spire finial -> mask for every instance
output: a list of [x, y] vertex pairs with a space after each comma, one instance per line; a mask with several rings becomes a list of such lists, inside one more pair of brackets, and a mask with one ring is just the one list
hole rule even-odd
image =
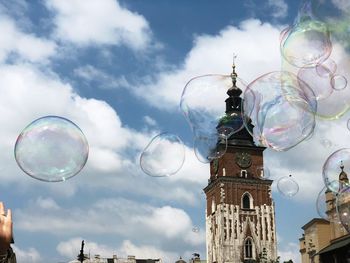
[[237, 73], [235, 71], [235, 66], [236, 68], [235, 61], [237, 57], [237, 56], [234, 52], [233, 54], [233, 58], [232, 71], [231, 75], [232, 83], [233, 84], [232, 88], [237, 88], [236, 85]]
[[342, 160], [341, 161], [340, 167], [343, 173], [344, 170], [344, 165]]

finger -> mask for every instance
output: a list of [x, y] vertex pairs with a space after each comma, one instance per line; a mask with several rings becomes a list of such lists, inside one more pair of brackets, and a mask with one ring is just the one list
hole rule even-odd
[[5, 211], [3, 202], [0, 202], [0, 215], [5, 215]]
[[6, 216], [8, 221], [12, 223], [12, 213], [11, 209], [8, 209], [7, 212], [7, 216]]

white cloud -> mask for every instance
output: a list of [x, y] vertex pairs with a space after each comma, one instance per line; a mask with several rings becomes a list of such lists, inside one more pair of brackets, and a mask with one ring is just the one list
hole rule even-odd
[[[145, 245], [136, 245], [129, 240], [125, 240], [119, 245], [121, 246], [112, 247], [87, 240], [85, 240], [85, 252], [89, 251], [92, 258], [97, 254], [101, 256], [101, 257], [110, 258], [114, 255], [121, 259], [125, 258], [129, 255], [134, 256], [138, 259], [154, 259], [161, 258], [165, 262], [174, 262], [177, 258], [177, 253], [162, 250], [153, 246]], [[64, 256], [71, 259], [75, 258], [77, 253], [76, 252], [80, 250], [82, 238], [76, 237], [59, 243], [56, 248], [60, 255]]]
[[46, 6], [53, 11], [54, 16], [53, 18], [55, 26], [55, 35], [58, 39], [69, 41], [78, 45], [90, 45], [101, 44], [116, 45], [125, 44], [136, 50], [144, 49], [150, 43], [150, 29], [148, 24], [144, 17], [127, 9], [120, 6], [119, 2], [114, 0], [93, 0], [89, 1], [79, 0], [66, 1], [54, 0], [46, 0]]
[[10, 18], [2, 15], [0, 22], [0, 29], [2, 33], [2, 37], [0, 39], [0, 61], [3, 62], [7, 59], [12, 55], [18, 56], [18, 59], [31, 62], [38, 62], [43, 63], [47, 62], [50, 57], [55, 54], [56, 48], [56, 44], [49, 40], [42, 38], [37, 37], [33, 34], [26, 33], [19, 29], [14, 21]]
[[[270, 9], [270, 11], [271, 15], [275, 18], [283, 18], [287, 16], [288, 12], [288, 7], [287, 3], [283, 0], [268, 0], [268, 6]], [[271, 9], [272, 7], [272, 11]]]
[[279, 249], [278, 252], [279, 257], [280, 255], [280, 262], [287, 261], [291, 259], [293, 262], [294, 263], [301, 263], [301, 255], [299, 251], [299, 245], [295, 243], [288, 243], [283, 249]]
[[39, 198], [29, 203], [28, 208], [20, 209], [15, 209], [14, 214], [16, 229], [21, 231], [25, 231], [31, 233], [49, 233], [57, 236], [61, 238], [74, 235], [94, 236], [98, 235], [117, 236], [120, 238], [136, 239], [146, 245], [156, 245], [161, 246], [165, 244], [178, 243], [185, 244], [189, 247], [193, 247], [205, 244], [205, 235], [192, 232], [193, 223], [188, 214], [182, 209], [169, 206], [158, 207], [149, 205], [145, 203], [132, 201], [123, 198], [113, 199], [101, 199], [87, 206], [75, 206], [70, 205], [66, 208], [58, 205], [52, 200], [48, 202], [56, 204], [54, 209], [42, 205], [43, 199]]
[[149, 116], [144, 116], [143, 119], [146, 124], [150, 126], [156, 126], [158, 125], [156, 120]]
[[[279, 34], [281, 30], [267, 23], [262, 23], [258, 20], [251, 19], [241, 23], [239, 27], [228, 26], [222, 30], [216, 35], [198, 35], [194, 40], [194, 45], [179, 68], [161, 72], [156, 77], [156, 81], [151, 80], [144, 86], [139, 88], [143, 90], [142, 94], [147, 101], [154, 106], [160, 108], [173, 109], [179, 106], [182, 91], [188, 81], [194, 77], [201, 75], [212, 74], [230, 74], [231, 70], [233, 53], [237, 54], [236, 65], [236, 71], [239, 77], [248, 83], [264, 73], [280, 69]], [[139, 92], [139, 89], [134, 89], [136, 96]]]
[[15, 245], [12, 245], [13, 249], [16, 255], [16, 258], [17, 262], [36, 263], [38, 263], [43, 262], [42, 258], [40, 254], [37, 249], [33, 248], [32, 247], [26, 250], [24, 249], [22, 249]]
[[113, 89], [129, 87], [130, 85], [124, 76], [119, 77], [115, 77], [110, 75], [99, 69], [91, 65], [87, 65], [78, 68], [74, 70], [74, 74], [83, 80], [87, 82], [87, 84], [93, 86], [94, 88], [107, 89]]

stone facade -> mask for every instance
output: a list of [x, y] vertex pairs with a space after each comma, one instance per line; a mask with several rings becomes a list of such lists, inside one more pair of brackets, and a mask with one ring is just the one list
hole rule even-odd
[[227, 263], [256, 262], [254, 261], [264, 262], [263, 257], [267, 263], [277, 258], [276, 237], [274, 204], [271, 195], [271, 187], [272, 181], [263, 179], [259, 168], [263, 166], [263, 147], [258, 147], [252, 144], [243, 145], [238, 143], [229, 145], [226, 154], [218, 160], [211, 163], [211, 174], [208, 185], [204, 190], [207, 198], [206, 225], [207, 257], [207, 263]]

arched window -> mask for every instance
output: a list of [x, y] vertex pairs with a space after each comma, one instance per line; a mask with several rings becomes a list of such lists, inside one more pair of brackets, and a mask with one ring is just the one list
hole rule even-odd
[[250, 193], [249, 192], [245, 192], [242, 196], [242, 200], [241, 207], [244, 209], [253, 209], [253, 199]]
[[243, 208], [246, 209], [250, 209], [250, 199], [248, 194], [245, 194], [243, 197]]
[[245, 255], [244, 255], [246, 259], [249, 259], [253, 258], [253, 246], [251, 238], [247, 238], [244, 245], [244, 251]]
[[212, 205], [211, 212], [214, 213], [216, 209], [215, 198], [216, 197], [213, 197], [211, 207]]

